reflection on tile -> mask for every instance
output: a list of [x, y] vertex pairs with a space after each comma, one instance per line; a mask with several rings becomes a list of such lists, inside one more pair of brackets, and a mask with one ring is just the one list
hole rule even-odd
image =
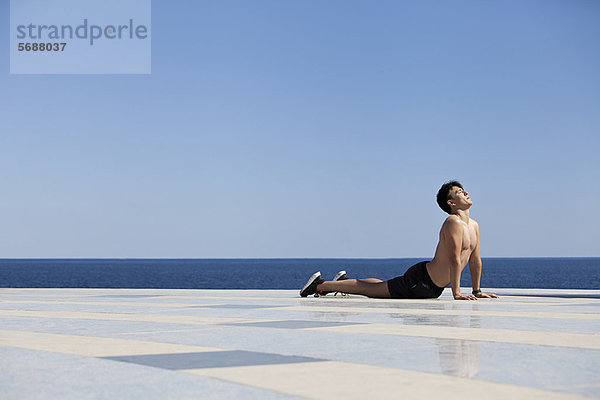
[[369, 301], [361, 301], [359, 302], [351, 300], [341, 300], [333, 299], [335, 300], [323, 301], [308, 301], [300, 304], [300, 307], [310, 308], [316, 306], [324, 306], [328, 308], [354, 308], [359, 307], [385, 310], [390, 309], [408, 309], [431, 310], [445, 310], [447, 306], [443, 303], [424, 303], [417, 301], [409, 301], [405, 300], [404, 302], [396, 301], [388, 301], [384, 300], [374, 301], [372, 299]]
[[339, 322], [317, 321], [289, 320], [283, 320], [281, 321], [251, 322], [245, 323], [236, 323], [235, 326], [244, 326], [261, 327], [270, 328], [293, 329], [317, 328], [332, 327], [344, 326], [351, 325], [362, 325], [362, 323], [350, 322]]
[[443, 374], [466, 378], [472, 378], [479, 372], [479, 343], [474, 341], [446, 339], [434, 339], [438, 348], [440, 367]]
[[116, 357], [102, 357], [105, 359], [138, 364], [172, 370], [176, 370], [206, 368], [216, 368], [246, 366], [314, 362], [323, 361], [325, 360], [315, 358], [295, 356], [288, 356], [276, 354], [237, 350], [233, 351], [199, 352], [184, 353], [149, 355], [118, 356]]
[[368, 365], [330, 361], [315, 363], [308, 368], [300, 364], [289, 364], [285, 365], [212, 369], [201, 369], [185, 371], [194, 374], [214, 377], [218, 379], [305, 398], [320, 399], [326, 398], [339, 399], [367, 399], [371, 398], [384, 399], [458, 399], [472, 398], [474, 393], [485, 393], [485, 399], [496, 400], [505, 399], [558, 400], [577, 399], [577, 397], [545, 390], [501, 384], [471, 379], [462, 379], [451, 376], [434, 374]]

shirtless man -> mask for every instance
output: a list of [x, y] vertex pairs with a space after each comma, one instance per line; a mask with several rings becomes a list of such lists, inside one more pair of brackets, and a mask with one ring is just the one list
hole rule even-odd
[[[337, 292], [362, 295], [374, 298], [438, 298], [446, 285], [451, 284], [453, 297], [457, 300], [477, 300], [477, 298], [497, 298], [497, 295], [484, 293], [480, 289], [480, 281], [482, 264], [479, 252], [479, 228], [477, 222], [469, 217], [469, 212], [472, 202], [467, 192], [458, 181], [452, 181], [443, 185], [437, 193], [437, 203], [449, 216], [440, 229], [439, 240], [433, 261], [423, 261], [409, 268], [404, 275], [385, 281], [376, 278], [360, 279], [345, 279], [344, 273], [342, 279], [331, 281], [325, 281], [319, 272], [314, 274], [300, 292], [302, 297], [314, 294], [324, 295], [331, 292]], [[468, 262], [472, 281], [472, 295], [460, 293], [460, 274]]]

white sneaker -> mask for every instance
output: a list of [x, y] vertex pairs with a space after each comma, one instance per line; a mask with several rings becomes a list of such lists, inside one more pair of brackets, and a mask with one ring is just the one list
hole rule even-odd
[[[334, 276], [333, 281], [337, 281], [346, 280], [348, 279], [347, 274], [345, 270], [341, 270]], [[336, 292], [334, 294], [335, 297], [339, 293], [343, 296], [347, 296], [347, 294], [346, 293]], [[330, 293], [332, 292], [326, 292], [328, 293], [323, 292], [322, 295], [324, 295]]]
[[333, 281], [343, 280], [347, 280], [348, 278], [345, 270], [342, 270], [338, 272], [333, 279]]
[[316, 273], [312, 275], [304, 286], [300, 291], [300, 296], [302, 297], [306, 297], [313, 294], [317, 295], [317, 291], [316, 289], [317, 285], [324, 282], [324, 280], [322, 277], [320, 272], [316, 272]]

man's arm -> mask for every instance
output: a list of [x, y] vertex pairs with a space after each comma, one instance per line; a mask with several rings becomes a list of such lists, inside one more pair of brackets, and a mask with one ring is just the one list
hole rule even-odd
[[476, 300], [474, 296], [460, 294], [460, 280], [462, 268], [460, 255], [461, 255], [463, 232], [463, 228], [460, 222], [452, 218], [448, 218], [444, 224], [444, 239], [448, 254], [450, 270], [450, 281], [453, 297], [457, 300]]
[[477, 223], [475, 223], [475, 227], [477, 239], [477, 243], [475, 248], [471, 254], [469, 260], [469, 265], [472, 283], [472, 288], [474, 291], [480, 289], [480, 281], [482, 266], [479, 249], [480, 249], [479, 228]]
[[[471, 254], [469, 260], [469, 265], [473, 291], [480, 290], [480, 282], [482, 267], [482, 262], [480, 256], [480, 243], [479, 228], [477, 223], [473, 221], [475, 223], [475, 227], [477, 239], [477, 243], [475, 249]], [[480, 291], [474, 296], [482, 298], [498, 298], [498, 296], [494, 294], [490, 294], [484, 293]]]

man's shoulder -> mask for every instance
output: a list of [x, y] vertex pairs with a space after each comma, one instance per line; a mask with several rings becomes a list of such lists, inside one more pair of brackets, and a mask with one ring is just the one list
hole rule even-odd
[[460, 218], [456, 215], [449, 215], [445, 220], [443, 225], [447, 225], [460, 224], [461, 222]]
[[[449, 215], [446, 219], [445, 218], [444, 225], [448, 224], [452, 225], [453, 224], [459, 224], [463, 223], [459, 216], [455, 215]], [[478, 226], [478, 225], [477, 221], [471, 218], [469, 218], [469, 223]]]
[[459, 216], [455, 215], [449, 215], [445, 220], [442, 226], [441, 230], [444, 231], [452, 230], [465, 229], [469, 225], [475, 227], [478, 231], [479, 227], [476, 220], [470, 218], [468, 224], [466, 224], [461, 220]]
[[462, 227], [462, 223], [459, 217], [455, 215], [451, 215], [447, 217], [442, 225], [442, 231], [451, 230], [457, 229]]

